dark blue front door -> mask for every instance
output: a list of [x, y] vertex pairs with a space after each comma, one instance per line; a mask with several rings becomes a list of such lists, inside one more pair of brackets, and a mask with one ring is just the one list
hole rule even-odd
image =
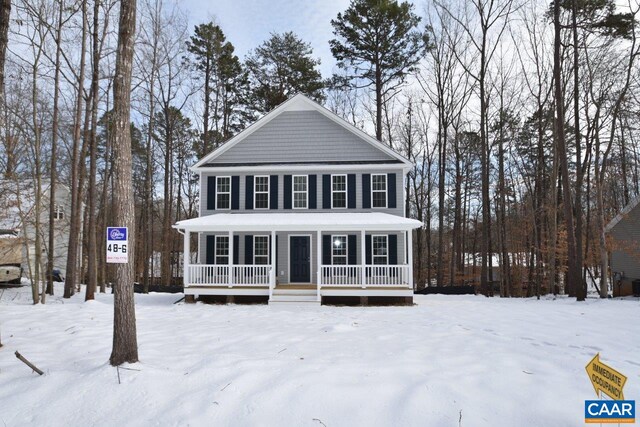
[[305, 282], [306, 283], [310, 282], [310, 236], [290, 236], [290, 282], [295, 283]]

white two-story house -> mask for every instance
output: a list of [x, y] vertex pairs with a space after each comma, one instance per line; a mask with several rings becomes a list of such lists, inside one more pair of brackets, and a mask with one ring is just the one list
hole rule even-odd
[[[238, 296], [261, 296], [271, 303], [288, 301], [327, 302], [336, 297], [359, 297], [369, 302], [376, 297], [397, 297], [400, 302], [411, 303], [413, 292], [412, 256], [412, 230], [423, 225], [418, 221], [405, 217], [403, 182], [412, 165], [408, 160], [305, 96], [296, 95], [198, 162], [191, 170], [200, 175], [200, 217], [179, 222], [173, 226], [184, 235], [184, 291], [189, 301], [204, 295], [227, 296], [229, 301]], [[195, 233], [197, 237], [198, 264], [189, 262], [191, 236]]]

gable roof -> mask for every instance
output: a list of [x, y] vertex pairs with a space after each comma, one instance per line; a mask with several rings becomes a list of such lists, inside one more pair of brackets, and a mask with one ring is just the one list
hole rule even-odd
[[[264, 128], [266, 132], [273, 134], [279, 132], [274, 125], [266, 126], [270, 123], [282, 122], [284, 126], [295, 126], [297, 120], [313, 117], [314, 122], [322, 124], [327, 123], [339, 125], [333, 127], [339, 134], [341, 140], [347, 141], [347, 135], [350, 139], [350, 146], [345, 142], [345, 150], [353, 149], [355, 144], [364, 144], [370, 158], [361, 160], [386, 161], [390, 163], [398, 163], [407, 168], [413, 166], [409, 160], [349, 123], [322, 106], [301, 94], [297, 94], [257, 121], [221, 146], [204, 157], [193, 166], [192, 170], [232, 163], [236, 165], [251, 165], [244, 162], [229, 162], [223, 155], [259, 130]], [[324, 160], [315, 163], [325, 163], [337, 160], [345, 153], [330, 151], [332, 157], [328, 157]], [[293, 141], [297, 137], [303, 136], [309, 139], [311, 133], [305, 133], [301, 126], [297, 124]], [[317, 140], [312, 142], [315, 149], [322, 150], [321, 144]]]
[[609, 232], [624, 218], [634, 209], [640, 204], [640, 195], [632, 200], [628, 205], [624, 207], [622, 211], [611, 220], [605, 227], [605, 232]]

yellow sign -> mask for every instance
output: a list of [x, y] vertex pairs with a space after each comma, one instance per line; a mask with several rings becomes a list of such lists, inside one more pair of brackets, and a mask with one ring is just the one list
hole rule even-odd
[[600, 397], [600, 392], [603, 392], [613, 399], [616, 400], [624, 400], [623, 388], [627, 380], [627, 377], [612, 368], [601, 362], [598, 353], [585, 367], [594, 388], [597, 396]]

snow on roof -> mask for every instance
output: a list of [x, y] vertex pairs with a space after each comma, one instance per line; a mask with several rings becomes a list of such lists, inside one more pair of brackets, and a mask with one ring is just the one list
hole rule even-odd
[[321, 213], [227, 213], [210, 215], [177, 222], [173, 227], [177, 229], [192, 231], [320, 231], [372, 230], [376, 231], [385, 230], [389, 231], [396, 230], [406, 231], [421, 227], [423, 225], [420, 221], [380, 212], [358, 213], [348, 213], [325, 212]]

